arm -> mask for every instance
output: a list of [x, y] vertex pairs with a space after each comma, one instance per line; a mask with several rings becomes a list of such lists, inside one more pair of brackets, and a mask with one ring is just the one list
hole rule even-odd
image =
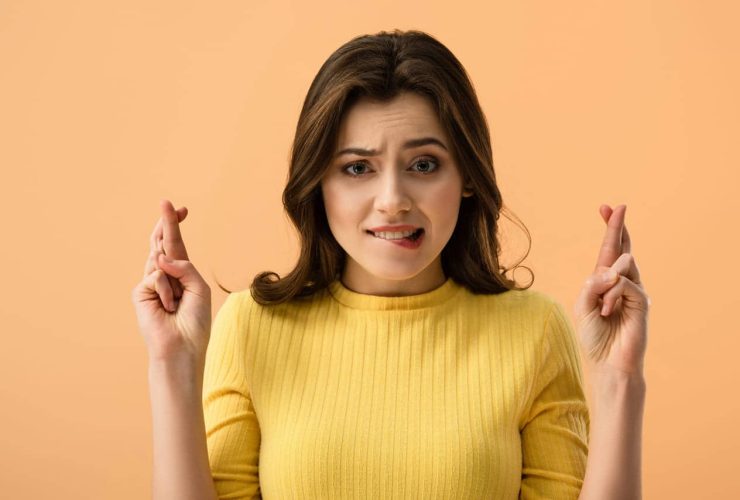
[[153, 425], [153, 500], [186, 499], [201, 500], [210, 499], [217, 500], [217, 495], [210, 471], [207, 450], [201, 396], [203, 373], [202, 363], [185, 361], [179, 362], [167, 362], [151, 360], [149, 367], [149, 378]]
[[593, 389], [592, 432], [590, 438], [588, 459], [585, 478], [579, 499], [584, 500], [596, 499], [600, 500], [619, 499], [639, 500], [641, 496], [641, 442], [642, 420], [646, 389], [644, 377], [641, 372], [634, 375], [607, 371], [599, 371], [594, 374]]
[[253, 304], [248, 292], [230, 294], [216, 316], [211, 329], [211, 334], [206, 355], [203, 376], [202, 399], [206, 441], [212, 478], [219, 498], [242, 499], [261, 498], [259, 475], [259, 462], [261, 442], [261, 432], [250, 386], [250, 370], [246, 369], [253, 364], [253, 350], [249, 348], [249, 321]]
[[522, 452], [522, 475], [520, 500], [576, 500], [583, 485], [589, 447], [588, 440], [590, 420], [584, 389], [582, 370], [576, 337], [560, 303], [553, 303], [545, 320], [539, 355], [529, 402], [521, 430]]
[[598, 499], [641, 500], [641, 443], [642, 421], [646, 390], [643, 367], [647, 345], [649, 300], [634, 257], [631, 253], [631, 239], [624, 221], [626, 205], [613, 209], [603, 204], [599, 210], [607, 228], [594, 271], [586, 280], [575, 306], [575, 313], [584, 354], [593, 376], [592, 385], [593, 420], [586, 474], [580, 497], [584, 500]]

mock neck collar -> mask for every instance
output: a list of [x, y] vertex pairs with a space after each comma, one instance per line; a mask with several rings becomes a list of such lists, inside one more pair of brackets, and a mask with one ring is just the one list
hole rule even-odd
[[442, 285], [430, 291], [419, 294], [400, 296], [383, 296], [360, 293], [349, 289], [337, 278], [327, 286], [332, 297], [342, 304], [352, 309], [373, 310], [405, 310], [418, 309], [437, 306], [445, 302], [455, 295], [463, 287], [448, 277]]

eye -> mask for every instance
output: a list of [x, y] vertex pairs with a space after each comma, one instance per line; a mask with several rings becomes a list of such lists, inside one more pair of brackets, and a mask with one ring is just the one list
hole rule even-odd
[[[416, 160], [413, 166], [421, 166], [421, 168], [416, 171], [425, 175], [435, 172], [439, 167], [439, 161], [433, 157], [423, 157]], [[342, 172], [352, 177], [359, 177], [368, 172], [358, 171], [359, 169], [366, 168], [367, 164], [362, 161], [358, 162], [354, 162], [347, 165], [342, 168]]]
[[[358, 177], [358, 176], [362, 175], [362, 172], [357, 172], [354, 167], [367, 167], [367, 165], [363, 162], [354, 162], [350, 164], [345, 166], [342, 171], [346, 174], [350, 176]], [[351, 169], [351, 172], [347, 171]]]
[[[423, 157], [416, 161], [415, 165], [427, 165], [424, 169], [418, 171], [423, 174], [427, 174], [431, 173], [435, 171], [439, 168], [439, 163], [437, 159], [432, 157]], [[433, 168], [429, 166], [430, 164], [434, 165]]]

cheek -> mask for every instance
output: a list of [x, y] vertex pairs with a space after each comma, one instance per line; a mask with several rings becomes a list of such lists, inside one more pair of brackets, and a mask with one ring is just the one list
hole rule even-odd
[[440, 231], [443, 227], [451, 234], [457, 221], [458, 214], [461, 201], [461, 193], [459, 189], [452, 187], [448, 184], [432, 191], [427, 199], [427, 206], [430, 214], [433, 218], [432, 222]]
[[337, 189], [329, 183], [322, 187], [322, 194], [327, 217], [330, 227], [333, 231], [355, 224], [355, 220], [357, 207], [357, 201], [348, 190]]

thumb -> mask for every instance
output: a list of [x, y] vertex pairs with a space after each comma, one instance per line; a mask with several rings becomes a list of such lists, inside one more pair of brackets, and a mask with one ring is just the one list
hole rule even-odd
[[580, 317], [584, 316], [595, 309], [600, 309], [599, 299], [618, 282], [619, 274], [613, 269], [609, 268], [602, 272], [597, 272], [589, 276], [586, 280], [582, 289], [576, 305], [576, 316]]
[[166, 274], [175, 278], [182, 284], [184, 289], [192, 292], [205, 297], [206, 290], [208, 286], [191, 262], [185, 259], [181, 260], [177, 260], [160, 253], [158, 256], [158, 263]]

